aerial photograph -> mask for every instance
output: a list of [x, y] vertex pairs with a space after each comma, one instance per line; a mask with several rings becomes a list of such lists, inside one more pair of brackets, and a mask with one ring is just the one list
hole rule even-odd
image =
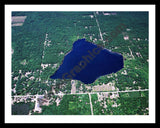
[[148, 18], [149, 12], [145, 11], [12, 11], [11, 18], [11, 35], [12, 33], [11, 50], [12, 57], [11, 64], [11, 107], [11, 114], [14, 115], [149, 115], [149, 32], [149, 23]]

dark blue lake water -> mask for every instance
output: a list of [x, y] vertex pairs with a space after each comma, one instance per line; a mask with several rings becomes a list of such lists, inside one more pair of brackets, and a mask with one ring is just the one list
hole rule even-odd
[[89, 84], [94, 82], [98, 77], [109, 74], [114, 73], [115, 73], [121, 69], [122, 69], [124, 65], [123, 61], [123, 57], [122, 55], [118, 53], [112, 52], [108, 50], [98, 46], [97, 45], [87, 41], [84, 39], [80, 39], [74, 42], [72, 50], [67, 54], [66, 54], [62, 63], [58, 69], [50, 78], [55, 79], [72, 79], [79, 80], [86, 84]]

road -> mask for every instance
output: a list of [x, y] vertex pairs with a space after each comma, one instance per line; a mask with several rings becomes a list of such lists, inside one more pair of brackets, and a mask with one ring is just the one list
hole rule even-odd
[[[143, 89], [139, 90], [132, 90], [118, 91], [109, 91], [97, 92], [93, 92], [87, 93], [89, 92], [84, 93], [80, 93], [70, 94], [62, 94], [64, 93], [55, 94], [56, 96], [67, 95], [76, 95], [87, 94], [91, 94], [104, 93], [119, 93], [128, 92], [132, 92], [145, 91], [149, 91], [149, 89]], [[24, 97], [37, 96], [37, 95], [26, 95], [22, 96], [11, 96], [14, 97]], [[39, 96], [45, 96], [43, 95], [38, 95]]]
[[89, 92], [88, 94], [89, 94], [90, 105], [91, 111], [91, 115], [93, 115], [93, 108], [91, 100], [91, 96]]
[[98, 20], [97, 19], [96, 14], [94, 12], [95, 19], [96, 17], [96, 22], [98, 27], [101, 39], [103, 42], [103, 37], [101, 31]]
[[[149, 91], [149, 89], [142, 89], [140, 90], [132, 90], [118, 91], [114, 91], [100, 92], [96, 92], [84, 93], [80, 93], [68, 94], [58, 93], [60, 94], [55, 94], [56, 96], [71, 95], [75, 95], [88, 94], [89, 95], [90, 105], [91, 111], [91, 115], [95, 115], [93, 113], [93, 108], [91, 98], [91, 94], [106, 93], [117, 93], [132, 92], [147, 91]], [[31, 95], [17, 96], [11, 96], [15, 98], [16, 97], [20, 97], [24, 98], [25, 97], [35, 97], [34, 101], [36, 101], [35, 104], [34, 112], [35, 111], [41, 112], [42, 110], [40, 106], [39, 107], [38, 97], [42, 97], [45, 95], [41, 95], [35, 94], [37, 95]]]

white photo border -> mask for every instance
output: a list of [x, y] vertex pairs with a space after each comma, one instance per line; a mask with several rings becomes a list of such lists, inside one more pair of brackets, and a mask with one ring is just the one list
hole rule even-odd
[[[155, 123], [155, 5], [5, 5], [5, 123]], [[11, 61], [11, 12], [13, 11], [148, 11], [149, 13], [149, 115], [127, 115], [118, 116], [120, 115], [92, 116], [65, 116], [55, 115], [51, 116], [45, 115], [46, 116], [36, 115], [19, 115], [21, 116], [15, 115], [11, 115]]]

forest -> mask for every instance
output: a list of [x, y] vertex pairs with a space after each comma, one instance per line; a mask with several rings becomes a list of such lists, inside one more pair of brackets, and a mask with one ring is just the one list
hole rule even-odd
[[54, 102], [52, 105], [46, 106], [42, 106], [43, 112], [39, 114], [40, 113], [34, 113], [34, 115], [89, 115], [91, 114], [90, 107], [89, 98], [87, 94], [83, 94], [81, 95], [65, 95], [62, 99], [60, 103], [60, 105], [56, 106], [58, 105]]
[[[114, 83], [115, 88], [119, 88], [119, 91], [130, 90], [149, 89], [149, 84], [148, 65], [149, 59], [148, 52], [149, 48], [148, 31], [148, 12], [114, 12], [114, 15], [104, 15], [105, 13], [112, 14], [112, 12], [92, 12], [94, 11], [86, 12], [39, 12], [35, 11], [31, 12], [25, 12], [12, 12], [12, 16], [27, 16], [22, 26], [13, 26], [12, 29], [12, 81], [12, 96], [19, 95], [35, 95], [37, 94], [42, 95], [47, 92], [51, 92], [54, 86], [57, 95], [60, 91], [66, 94], [71, 94], [71, 80], [56, 79], [54, 80], [49, 78], [59, 67], [61, 65], [65, 55], [71, 50], [74, 42], [79, 39], [85, 38], [87, 41], [92, 42], [109, 50], [120, 53], [125, 58], [124, 63], [124, 68], [116, 73], [99, 77], [93, 84], [85, 84], [80, 81], [77, 81], [76, 88], [76, 92], [92, 92], [92, 88], [97, 85], [102, 85], [110, 82]], [[90, 111], [88, 101], [88, 94], [84, 95], [75, 95], [75, 100], [73, 96], [67, 95], [59, 102], [61, 103], [57, 108], [55, 103], [52, 105], [46, 106], [42, 106], [43, 110], [42, 114], [74, 114], [80, 114], [84, 115], [91, 114]], [[121, 93], [119, 98], [115, 99], [121, 106], [114, 108], [115, 113], [112, 106], [103, 112], [103, 114], [122, 114], [148, 114], [148, 111], [143, 109], [148, 107], [148, 91], [143, 94], [138, 93], [134, 94], [129, 93], [129, 98], [122, 94]], [[122, 23], [125, 27], [113, 38], [112, 34]], [[99, 110], [94, 109], [94, 114], [100, 114], [101, 107], [98, 107]], [[135, 104], [137, 106], [134, 111], [126, 110], [128, 106], [132, 110]], [[92, 103], [96, 101], [96, 95], [92, 94], [91, 96], [93, 101]], [[82, 107], [86, 107], [86, 111], [78, 112]], [[52, 113], [49, 108], [57, 110]], [[95, 109], [98, 104], [98, 103], [93, 105]], [[28, 111], [27, 105], [23, 107]], [[102, 34], [103, 40], [101, 39], [100, 30]], [[108, 43], [107, 38], [112, 38]], [[111, 102], [107, 99], [106, 99], [107, 103]], [[88, 86], [92, 87], [89, 89], [86, 87]], [[59, 111], [64, 109], [63, 113]], [[82, 90], [78, 89], [82, 86]], [[78, 101], [82, 98], [82, 102]], [[77, 107], [78, 103], [81, 105]], [[19, 105], [12, 105], [16, 107]], [[65, 101], [65, 97], [68, 99]]]

